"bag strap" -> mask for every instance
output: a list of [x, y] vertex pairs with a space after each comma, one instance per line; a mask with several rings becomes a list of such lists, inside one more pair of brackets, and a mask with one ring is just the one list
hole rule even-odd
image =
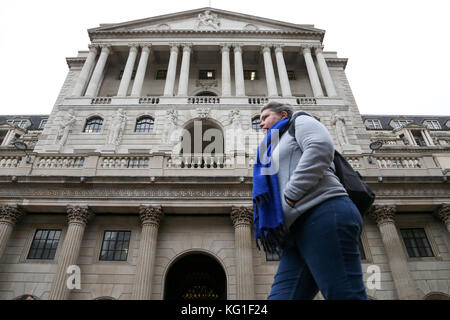
[[288, 127], [288, 131], [291, 136], [295, 137], [295, 121], [298, 116], [302, 116], [303, 115], [311, 117], [313, 116], [303, 111], [298, 111], [300, 112], [296, 112], [291, 118], [289, 123], [287, 127]]

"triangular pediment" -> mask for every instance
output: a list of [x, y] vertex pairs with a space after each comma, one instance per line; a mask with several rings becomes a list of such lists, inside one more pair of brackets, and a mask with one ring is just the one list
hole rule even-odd
[[315, 28], [311, 25], [302, 25], [290, 23], [264, 18], [212, 8], [203, 8], [193, 10], [170, 14], [115, 24], [104, 24], [97, 28], [90, 29], [89, 33], [131, 32], [129, 33], [152, 32], [189, 31], [228, 32], [226, 31], [255, 32], [278, 32], [311, 33], [324, 34], [323, 30]]

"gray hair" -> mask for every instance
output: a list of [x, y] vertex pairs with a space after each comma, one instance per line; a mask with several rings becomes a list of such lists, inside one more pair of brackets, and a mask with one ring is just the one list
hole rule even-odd
[[284, 111], [287, 113], [288, 117], [291, 117], [294, 111], [291, 105], [289, 104], [283, 104], [279, 102], [272, 101], [262, 107], [260, 110], [261, 114], [264, 110], [269, 109], [279, 114]]

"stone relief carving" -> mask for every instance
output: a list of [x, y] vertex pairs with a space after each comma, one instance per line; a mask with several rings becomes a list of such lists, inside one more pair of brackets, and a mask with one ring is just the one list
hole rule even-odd
[[121, 107], [114, 116], [111, 124], [109, 132], [107, 138], [107, 144], [110, 145], [118, 146], [121, 140], [125, 126], [126, 120], [126, 114]]
[[164, 135], [164, 142], [167, 143], [178, 141], [179, 135], [180, 137], [181, 124], [179, 121], [179, 115], [177, 110], [173, 109], [165, 111], [168, 118], [169, 122]]
[[2, 223], [6, 223], [10, 224], [15, 225], [18, 220], [23, 217], [24, 213], [17, 205], [0, 205], [0, 222]]
[[210, 108], [196, 108], [197, 114], [198, 117], [202, 119], [206, 119], [210, 117]]
[[197, 28], [199, 28], [203, 26], [207, 27], [211, 27], [215, 29], [219, 29], [220, 27], [220, 22], [217, 15], [213, 13], [212, 13], [208, 10], [207, 9], [204, 13], [200, 13], [198, 16], [198, 20]]
[[76, 121], [76, 117], [74, 115], [73, 110], [69, 110], [68, 112], [63, 113], [62, 117], [63, 119], [58, 128], [57, 133], [55, 139], [55, 144], [56, 144], [61, 147], [62, 146], [66, 143], [69, 133], [69, 132], [73, 126]]
[[331, 122], [332, 125], [335, 126], [335, 130], [338, 141], [341, 146], [351, 145], [350, 144], [348, 138], [345, 119], [342, 115], [336, 113], [332, 115]]

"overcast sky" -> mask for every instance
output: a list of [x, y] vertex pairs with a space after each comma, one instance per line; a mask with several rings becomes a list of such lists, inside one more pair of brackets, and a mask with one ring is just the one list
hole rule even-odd
[[[399, 0], [356, 1], [344, 0], [278, 0], [274, 1], [248, 0], [211, 0], [211, 7], [299, 24], [313, 24], [318, 28], [326, 30], [324, 41], [325, 51], [337, 51], [339, 57], [349, 59], [346, 72], [361, 114], [401, 114], [450, 115], [450, 0], [409, 1]], [[65, 57], [76, 57], [78, 50], [87, 50], [89, 42], [87, 30], [102, 23], [116, 23], [209, 6], [209, 0], [166, 0], [162, 1], [142, 0], [78, 0], [74, 1], [28, 0], [0, 0], [0, 114], [46, 114], [50, 113], [68, 71]]]

